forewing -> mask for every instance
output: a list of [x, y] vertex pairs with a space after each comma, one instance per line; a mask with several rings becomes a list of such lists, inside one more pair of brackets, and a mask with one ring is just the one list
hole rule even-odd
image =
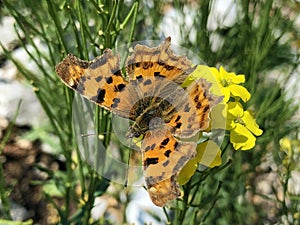
[[56, 67], [57, 74], [66, 85], [93, 102], [113, 112], [122, 117], [134, 119], [130, 113], [130, 106], [136, 101], [134, 98], [137, 94], [134, 88], [127, 89], [128, 82], [124, 78], [120, 69], [119, 57], [114, 55], [110, 49], [104, 51], [103, 55], [98, 57], [92, 61], [84, 61], [70, 54], [60, 63]]

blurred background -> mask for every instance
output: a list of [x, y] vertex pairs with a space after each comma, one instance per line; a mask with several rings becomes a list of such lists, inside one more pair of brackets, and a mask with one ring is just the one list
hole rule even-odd
[[[0, 224], [189, 224], [300, 224], [300, 143], [299, 139], [300, 113], [298, 108], [300, 97], [300, 69], [299, 65], [300, 43], [300, 2], [296, 0], [249, 0], [149, 1], [113, 0], [65, 0], [25, 1], [3, 0], [0, 4], [0, 35], [0, 162]], [[55, 74], [54, 67], [68, 52], [87, 60], [102, 54], [104, 48], [114, 48], [134, 41], [149, 40], [163, 40], [168, 36], [172, 36], [172, 43], [189, 49], [209, 66], [218, 67], [222, 65], [228, 71], [245, 75], [247, 88], [252, 96], [244, 107], [251, 110], [264, 134], [257, 138], [255, 149], [247, 151], [227, 150], [222, 156], [223, 162], [220, 167], [197, 172], [183, 188], [183, 193], [198, 202], [190, 205], [183, 204], [180, 200], [170, 207], [158, 208], [152, 204], [144, 188], [113, 183], [100, 176], [80, 157], [71, 125], [73, 92], [64, 87]], [[121, 145], [110, 131], [110, 115], [101, 109], [96, 109], [102, 125], [98, 130], [104, 133], [103, 144], [114, 150], [123, 161], [127, 162], [129, 149]]]

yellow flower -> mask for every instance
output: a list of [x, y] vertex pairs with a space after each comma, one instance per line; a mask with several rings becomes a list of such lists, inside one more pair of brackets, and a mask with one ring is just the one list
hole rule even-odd
[[250, 99], [251, 95], [246, 88], [238, 84], [244, 83], [245, 81], [245, 76], [243, 75], [236, 75], [236, 74], [231, 72], [231, 73], [227, 72], [221, 65], [219, 71], [215, 68], [211, 67], [210, 69], [213, 74], [218, 82], [222, 92], [224, 96], [224, 101], [227, 102], [229, 101], [230, 97], [237, 97], [241, 98], [244, 102], [246, 102]]
[[280, 140], [279, 142], [281, 151], [285, 152], [285, 156], [283, 160], [283, 164], [285, 167], [289, 167], [289, 169], [293, 170], [297, 164], [298, 160], [299, 162], [300, 154], [300, 141], [298, 140], [291, 140], [290, 138], [286, 137], [285, 137], [281, 139]]
[[177, 180], [180, 185], [184, 185], [188, 182], [195, 172], [197, 168], [199, 163], [210, 168], [221, 165], [222, 161], [221, 156], [221, 151], [219, 147], [215, 142], [211, 141], [205, 141], [207, 142], [200, 143], [197, 147], [197, 156], [189, 161], [180, 172], [178, 177]]
[[279, 143], [282, 151], [286, 152], [289, 155], [291, 155], [292, 147], [292, 143], [290, 138], [286, 137], [285, 137], [281, 139], [280, 139]]
[[190, 85], [194, 82], [198, 80], [199, 78], [203, 78], [212, 84], [212, 85], [210, 88], [211, 93], [212, 93], [218, 96], [222, 96], [223, 95], [218, 82], [215, 76], [212, 72], [210, 68], [210, 67], [203, 65], [197, 65], [196, 69], [191, 73], [183, 83], [181, 86], [184, 87], [186, 87]]
[[255, 145], [256, 137], [253, 135], [260, 136], [263, 132], [259, 127], [249, 110], [245, 111], [244, 112], [242, 105], [238, 102], [229, 102], [227, 105], [228, 109], [227, 118], [227, 130], [230, 130], [230, 141], [233, 145], [234, 149], [239, 150], [248, 150], [254, 147]]
[[198, 145], [197, 148], [197, 155], [196, 157], [199, 163], [203, 165], [212, 168], [221, 165], [222, 161], [221, 156], [221, 151], [218, 145], [214, 142], [209, 140]]
[[279, 143], [281, 148], [280, 147], [281, 151], [284, 151], [286, 155], [285, 156], [283, 160], [283, 165], [287, 167], [290, 166], [291, 166], [292, 158], [293, 154], [292, 143], [291, 139], [290, 139], [286, 137], [285, 137], [281, 139], [280, 139]]

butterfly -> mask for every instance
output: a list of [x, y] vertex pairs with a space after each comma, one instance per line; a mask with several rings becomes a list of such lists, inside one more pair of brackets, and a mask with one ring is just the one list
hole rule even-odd
[[103, 54], [90, 61], [84, 61], [71, 54], [67, 55], [64, 60], [57, 65], [55, 69], [61, 80], [68, 86], [87, 99], [121, 117], [131, 120], [132, 124], [127, 133], [127, 138], [143, 137], [141, 147], [144, 174], [147, 190], [153, 203], [158, 206], [163, 206], [169, 201], [177, 198], [181, 195], [179, 185], [176, 180], [179, 173], [188, 161], [195, 157], [197, 142], [193, 139], [199, 132], [209, 128], [209, 114], [212, 108], [221, 101], [222, 97], [214, 95], [210, 91], [211, 84], [201, 77], [191, 85], [184, 88], [181, 85], [185, 80], [196, 68], [186, 56], [176, 56], [171, 48], [171, 38], [169, 37], [157, 47], [149, 47], [145, 45], [135, 45], [132, 54], [128, 56], [125, 64], [126, 76], [124, 76], [120, 67], [120, 56], [116, 54], [110, 49], [106, 49]]

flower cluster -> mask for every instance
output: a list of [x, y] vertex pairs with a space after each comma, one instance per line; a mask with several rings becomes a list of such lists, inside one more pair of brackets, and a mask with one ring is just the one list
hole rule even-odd
[[292, 139], [288, 137], [285, 137], [279, 140], [281, 141], [279, 142], [280, 146], [280, 150], [284, 152], [283, 162], [283, 166], [286, 168], [289, 168], [290, 170], [294, 170], [299, 162], [300, 158], [300, 140], [294, 139]]
[[227, 72], [223, 67], [220, 67], [219, 71], [215, 68], [211, 68], [211, 71], [215, 77], [224, 95], [224, 100], [226, 104], [227, 112], [227, 117], [226, 130], [230, 130], [230, 140], [235, 150], [247, 150], [251, 149], [255, 146], [256, 136], [260, 136], [263, 132], [259, 127], [254, 118], [250, 110], [244, 110], [240, 100], [245, 103], [250, 99], [251, 95], [246, 88], [240, 85], [240, 84], [245, 82], [245, 76]]
[[[263, 132], [259, 127], [254, 118], [253, 113], [249, 110], [244, 110], [243, 103], [246, 103], [251, 97], [251, 95], [245, 87], [240, 84], [245, 83], [245, 76], [226, 71], [222, 66], [219, 69], [201, 65], [199, 65], [183, 84], [184, 87], [189, 85], [196, 80], [200, 78], [204, 78], [212, 84], [210, 91], [214, 94], [219, 96], [223, 95], [224, 97], [223, 102], [212, 109], [211, 116], [211, 125], [207, 132], [210, 133], [215, 129], [227, 131], [229, 134], [229, 140], [235, 150], [250, 150], [255, 146], [256, 140], [256, 136], [260, 136]], [[189, 181], [189, 180], [197, 169], [199, 163], [208, 167], [213, 167], [221, 165], [221, 150], [216, 142], [208, 138], [197, 146], [197, 157], [188, 162], [179, 175], [178, 180], [179, 184], [184, 184]]]

